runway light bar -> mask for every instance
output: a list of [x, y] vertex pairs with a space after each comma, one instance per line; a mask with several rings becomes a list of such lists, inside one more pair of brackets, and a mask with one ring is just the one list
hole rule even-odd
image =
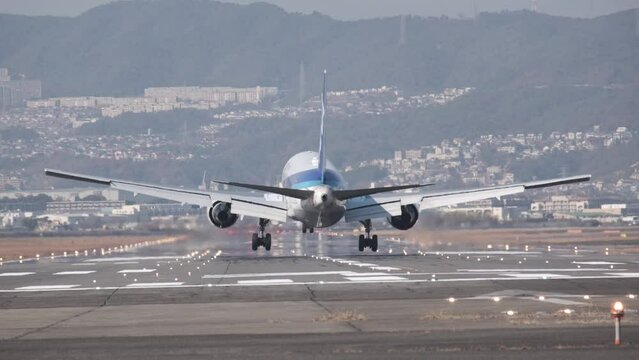
[[502, 298], [495, 296], [497, 297], [493, 297], [493, 301], [495, 302], [499, 302], [501, 299]]
[[628, 298], [633, 299], [637, 298], [635, 297], [637, 296], [633, 294], [629, 294], [628, 297]]
[[613, 310], [616, 314], [623, 313], [624, 309], [624, 304], [619, 301], [618, 301], [613, 304]]
[[563, 310], [564, 313], [568, 315], [572, 314], [574, 311], [574, 310], [567, 308]]
[[449, 303], [453, 303], [457, 300], [453, 297], [449, 297], [451, 298], [448, 298], [448, 301]]
[[507, 312], [506, 310], [506, 314], [509, 316], [512, 316], [516, 313], [512, 310], [508, 310]]
[[544, 301], [545, 300], [545, 296], [540, 296], [537, 298], [541, 301]]

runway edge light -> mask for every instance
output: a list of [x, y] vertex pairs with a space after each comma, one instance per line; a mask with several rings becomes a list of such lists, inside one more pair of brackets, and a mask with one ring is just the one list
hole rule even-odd
[[623, 303], [619, 301], [616, 301], [612, 306], [611, 311], [611, 315], [614, 319], [615, 329], [615, 335], [614, 344], [616, 345], [620, 345], [620, 322], [625, 313]]

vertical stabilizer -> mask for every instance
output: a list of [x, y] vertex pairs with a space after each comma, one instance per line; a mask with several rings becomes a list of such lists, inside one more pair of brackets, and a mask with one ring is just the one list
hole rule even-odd
[[321, 119], [320, 132], [319, 155], [319, 160], [318, 167], [320, 174], [321, 183], [324, 184], [324, 178], [326, 165], [325, 146], [325, 137], [324, 122], [327, 109], [327, 86], [326, 82], [327, 72], [328, 71], [324, 70], [323, 75], [323, 87], [321, 97]]

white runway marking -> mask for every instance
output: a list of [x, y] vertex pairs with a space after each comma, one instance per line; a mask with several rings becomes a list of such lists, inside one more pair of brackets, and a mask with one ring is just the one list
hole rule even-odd
[[398, 271], [403, 269], [395, 267], [389, 266], [372, 266], [374, 267], [369, 267], [373, 270], [391, 271]]
[[154, 272], [157, 270], [155, 269], [148, 269], [144, 268], [146, 269], [124, 269], [117, 272], [120, 273], [149, 273]]
[[587, 265], [625, 265], [625, 263], [617, 262], [597, 261], [573, 261], [572, 263], [576, 264]]
[[566, 305], [590, 305], [588, 304], [583, 302], [579, 302], [565, 299], [554, 298], [550, 298], [546, 297], [546, 298], [542, 300], [537, 297], [526, 297], [526, 299], [534, 300], [542, 302], [547, 302], [555, 304]]
[[125, 286], [128, 288], [151, 288], [168, 287], [179, 286], [185, 284], [182, 282], [165, 282], [163, 283], [132, 283]]
[[35, 286], [27, 286], [15, 288], [15, 290], [27, 290], [25, 291], [32, 290], [57, 290], [70, 289], [75, 287], [79, 287], [81, 285], [39, 285]]
[[87, 262], [112, 262], [133, 261], [156, 260], [168, 260], [183, 259], [187, 256], [139, 256], [133, 257], [110, 257], [84, 260]]
[[365, 277], [367, 276], [357, 277], [346, 277], [347, 280], [355, 282], [379, 282], [390, 281], [407, 280], [407, 279], [403, 277], [387, 275], [388, 276], [371, 276]]
[[278, 284], [282, 284], [293, 283], [293, 280], [289, 279], [266, 279], [262, 280], [238, 280], [237, 283], [243, 285], [259, 285]]
[[614, 273], [608, 272], [605, 274], [610, 275], [615, 275], [619, 277], [633, 277], [631, 278], [639, 277], [639, 273], [634, 272], [630, 273]]
[[7, 272], [3, 273], [0, 273], [0, 277], [7, 277], [22, 276], [31, 275], [36, 273], [34, 272]]
[[[609, 269], [595, 268], [561, 268], [559, 269], [538, 268], [534, 269], [457, 269], [458, 272], [476, 273], [507, 272], [539, 272], [543, 271], [554, 272], [571, 272], [594, 271], [598, 271], [607, 270]], [[616, 269], [616, 271], [624, 271], [627, 269]], [[440, 273], [443, 274], [451, 274], [449, 273]]]
[[541, 252], [529, 251], [530, 252], [522, 251], [441, 251], [435, 252], [432, 251], [428, 252], [423, 252], [423, 254], [430, 255], [460, 255], [458, 254], [467, 255], [534, 255], [538, 255], [542, 254]]
[[97, 264], [94, 263], [74, 263], [70, 265], [74, 266], [93, 266]]
[[235, 274], [226, 274], [214, 275], [216, 274], [203, 275], [202, 278], [207, 279], [234, 278], [264, 277], [285, 276], [308, 276], [331, 275], [346, 275], [350, 276], [354, 274], [360, 274], [355, 272], [347, 271], [317, 271], [313, 272], [290, 272], [268, 273], [257, 273]]
[[64, 271], [55, 273], [52, 275], [84, 275], [89, 274], [97, 272], [93, 270], [89, 270], [87, 271]]
[[499, 274], [501, 275], [514, 277], [518, 278], [533, 279], [539, 279], [560, 278], [568, 278], [571, 276], [566, 275], [547, 273], [527, 273], [523, 274], [515, 273], [502, 273], [504, 274]]
[[114, 265], [123, 265], [136, 264], [140, 263], [137, 261], [125, 261], [123, 262], [115, 262]]

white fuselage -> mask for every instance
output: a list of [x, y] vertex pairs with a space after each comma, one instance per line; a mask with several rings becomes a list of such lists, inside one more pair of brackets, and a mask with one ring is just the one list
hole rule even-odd
[[284, 187], [298, 189], [302, 189], [314, 191], [313, 197], [306, 200], [287, 198], [287, 204], [288, 216], [292, 219], [302, 222], [305, 226], [318, 228], [332, 226], [341, 220], [344, 215], [345, 209], [343, 203], [333, 197], [332, 190], [345, 188], [346, 184], [343, 178], [330, 161], [326, 160], [326, 167], [323, 178], [318, 166], [319, 162], [319, 152], [307, 151], [296, 154], [287, 161], [282, 173], [282, 183]]

